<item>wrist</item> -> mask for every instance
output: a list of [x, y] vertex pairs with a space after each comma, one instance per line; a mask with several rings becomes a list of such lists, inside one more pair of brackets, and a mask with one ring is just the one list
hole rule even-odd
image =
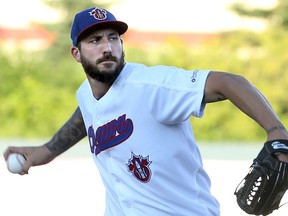
[[268, 129], [266, 129], [267, 137], [267, 141], [271, 140], [275, 140], [280, 139], [288, 140], [288, 131], [286, 129], [283, 125], [278, 125], [280, 126], [275, 126]]
[[286, 128], [282, 125], [280, 126], [276, 126], [266, 129], [267, 134], [269, 134], [275, 131], [280, 130], [286, 130]]

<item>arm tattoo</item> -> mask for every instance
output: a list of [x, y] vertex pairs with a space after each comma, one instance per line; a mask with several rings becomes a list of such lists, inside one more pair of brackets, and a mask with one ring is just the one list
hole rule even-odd
[[287, 129], [283, 126], [277, 126], [273, 127], [269, 129], [267, 129], [267, 132], [268, 134], [276, 130], [283, 130]]
[[77, 108], [71, 117], [55, 134], [49, 142], [45, 144], [50, 151], [52, 152], [55, 157], [59, 155], [74, 145], [86, 136], [87, 134], [82, 116], [82, 115], [80, 110], [78, 106]]

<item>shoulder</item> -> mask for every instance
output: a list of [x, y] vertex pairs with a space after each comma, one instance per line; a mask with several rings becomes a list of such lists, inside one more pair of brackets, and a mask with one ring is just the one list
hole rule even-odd
[[156, 85], [166, 85], [186, 83], [190, 85], [191, 83], [196, 85], [198, 81], [199, 82], [205, 82], [211, 70], [197, 70], [199, 69], [192, 70], [188, 70], [180, 68], [174, 66], [158, 65], [154, 66], [150, 66], [135, 64], [137, 65], [133, 64], [133, 69], [127, 81], [128, 82]]
[[87, 95], [88, 94], [92, 94], [92, 91], [89, 83], [87, 79], [79, 86], [79, 87], [76, 93], [76, 95], [80, 95], [83, 94]]
[[90, 86], [88, 81], [86, 78], [85, 82], [84, 80], [80, 86], [79, 85], [78, 92], [81, 88], [81, 90], [88, 89]]

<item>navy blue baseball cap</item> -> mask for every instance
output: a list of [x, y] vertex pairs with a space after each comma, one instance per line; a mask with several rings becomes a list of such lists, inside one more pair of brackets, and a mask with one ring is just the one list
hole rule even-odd
[[90, 30], [96, 30], [106, 28], [111, 28], [117, 31], [119, 35], [120, 35], [124, 34], [127, 30], [128, 29], [128, 25], [124, 22], [116, 20], [115, 16], [113, 14], [106, 10], [101, 8], [96, 7], [92, 7], [92, 8], [87, 9], [76, 14], [74, 18], [73, 24], [72, 24], [70, 36], [72, 40], [73, 45], [76, 46], [80, 37], [82, 35]]

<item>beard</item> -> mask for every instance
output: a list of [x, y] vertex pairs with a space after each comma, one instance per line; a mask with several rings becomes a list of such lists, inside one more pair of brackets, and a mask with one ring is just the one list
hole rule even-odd
[[[103, 83], [111, 84], [116, 80], [123, 68], [125, 64], [125, 55], [123, 51], [119, 60], [110, 53], [105, 54], [103, 58], [99, 59], [94, 63], [91, 63], [87, 58], [82, 55], [81, 56], [81, 63], [84, 70], [87, 75], [93, 79]], [[115, 69], [113, 69], [111, 65], [107, 65], [105, 69], [100, 70], [97, 66], [98, 64], [108, 60], [116, 62], [117, 64]], [[111, 63], [106, 63], [109, 64]]]

